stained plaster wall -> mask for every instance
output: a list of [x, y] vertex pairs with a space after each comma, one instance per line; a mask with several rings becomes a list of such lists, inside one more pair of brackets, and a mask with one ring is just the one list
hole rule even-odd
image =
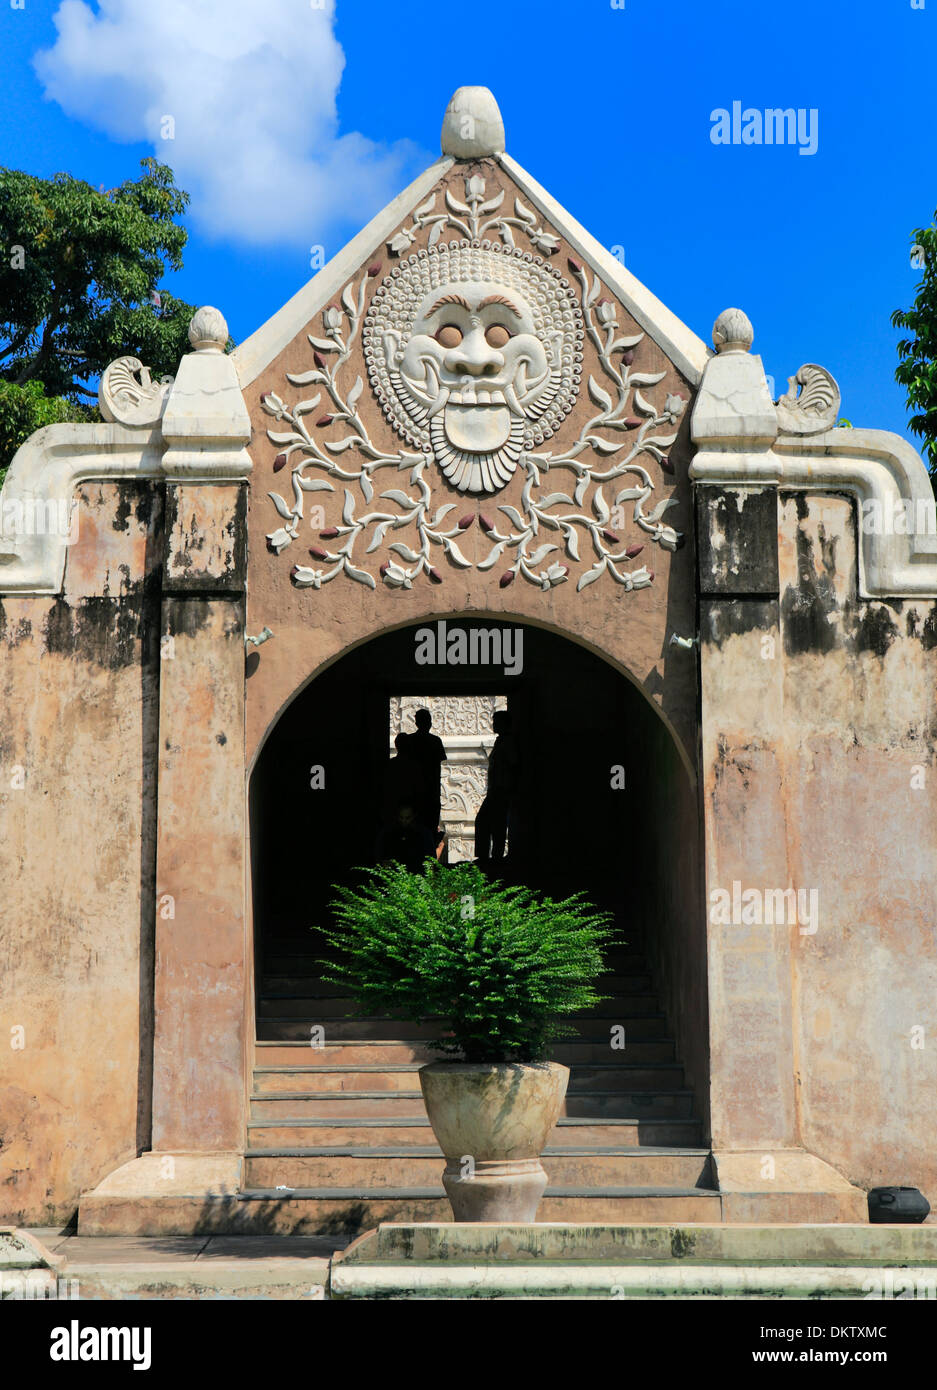
[[155, 484], [141, 483], [85, 484], [78, 490], [78, 538], [68, 549], [63, 593], [56, 598], [4, 596], [0, 602], [0, 875], [3, 901], [0, 934], [0, 1097], [0, 1221], [43, 1223], [68, 1219], [80, 1192], [148, 1143], [152, 1014], [159, 572], [162, 498]]

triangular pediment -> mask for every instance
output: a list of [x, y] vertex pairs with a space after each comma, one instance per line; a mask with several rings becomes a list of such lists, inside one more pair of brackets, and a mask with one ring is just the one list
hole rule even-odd
[[[505, 153], [475, 144], [460, 159], [445, 153], [233, 355], [255, 431], [252, 448], [257, 478], [271, 478], [269, 501], [254, 498], [259, 539], [281, 556], [294, 587], [317, 590], [337, 579], [373, 588], [405, 589], [470, 572], [486, 585], [582, 591], [600, 580], [628, 593], [660, 582], [689, 528], [689, 409], [710, 351]], [[311, 516], [319, 518], [312, 547], [307, 544]]]

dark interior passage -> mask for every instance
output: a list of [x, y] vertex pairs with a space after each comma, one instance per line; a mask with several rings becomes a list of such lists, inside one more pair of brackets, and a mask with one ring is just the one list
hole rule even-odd
[[[388, 701], [394, 694], [503, 693], [507, 699], [521, 764], [510, 860], [504, 876], [558, 894], [584, 889], [595, 904], [613, 911], [620, 926], [642, 932], [658, 927], [661, 878], [680, 874], [679, 856], [671, 835], [678, 816], [672, 803], [688, 780], [671, 737], [640, 691], [610, 665], [576, 643], [539, 628], [524, 626], [521, 670], [511, 676], [495, 665], [416, 664], [417, 625], [381, 636], [347, 654], [307, 686], [285, 711], [262, 751], [250, 784], [255, 940], [260, 947], [308, 939], [309, 929], [322, 919], [333, 884], [353, 878], [355, 866], [373, 863], [384, 811], [388, 758]], [[468, 619], [447, 624], [447, 630], [499, 629], [508, 625]]]
[[[419, 664], [417, 635], [424, 623], [380, 636], [348, 653], [306, 686], [282, 715], [263, 748], [250, 782], [250, 811], [256, 976], [260, 986], [275, 955], [316, 956], [322, 944], [313, 927], [326, 924], [333, 885], [354, 880], [356, 867], [374, 864], [384, 809], [389, 760], [388, 711], [392, 697], [443, 694], [504, 695], [522, 763], [509, 862], [500, 876], [559, 896], [582, 890], [590, 902], [612, 912], [623, 941], [646, 958], [689, 1083], [697, 1089], [704, 1128], [708, 1121], [706, 1090], [709, 1064], [706, 923], [702, 902], [700, 819], [697, 792], [668, 729], [643, 694], [613, 666], [575, 642], [541, 628], [524, 625], [521, 668], [513, 676], [493, 664]], [[509, 626], [479, 618], [447, 622], [447, 631], [497, 630]]]

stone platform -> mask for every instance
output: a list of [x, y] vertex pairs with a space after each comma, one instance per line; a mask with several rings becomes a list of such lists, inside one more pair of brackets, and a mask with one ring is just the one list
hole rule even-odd
[[52, 1230], [0, 1231], [0, 1292], [4, 1298], [159, 1299], [565, 1299], [937, 1299], [937, 1223], [929, 1221], [922, 1226], [816, 1225], [597, 1225], [549, 1223], [522, 1226], [483, 1224], [383, 1224], [346, 1246], [342, 1237], [74, 1237]]

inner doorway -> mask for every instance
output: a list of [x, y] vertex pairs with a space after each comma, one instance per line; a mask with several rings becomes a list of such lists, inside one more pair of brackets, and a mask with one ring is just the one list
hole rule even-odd
[[[518, 646], [510, 665], [482, 662], [418, 661], [425, 622], [380, 635], [348, 652], [300, 690], [269, 734], [250, 779], [250, 818], [255, 948], [308, 943], [312, 927], [322, 924], [334, 886], [374, 864], [385, 805], [384, 793], [394, 735], [421, 704], [436, 709], [434, 731], [444, 739], [450, 771], [460, 776], [460, 757], [467, 755], [463, 782], [450, 781], [449, 821], [459, 832], [453, 859], [470, 857], [468, 830], [484, 790], [482, 754], [492, 737], [488, 727], [494, 709], [508, 708], [523, 770], [512, 825], [510, 872], [514, 879], [557, 895], [583, 890], [595, 905], [613, 912], [623, 927], [646, 936], [651, 952], [705, 974], [705, 945], [699, 938], [699, 822], [696, 793], [668, 728], [643, 692], [600, 656], [558, 633], [531, 625], [508, 624], [483, 617], [448, 621], [448, 634], [511, 631]], [[489, 643], [482, 655], [498, 654], [498, 647]]]
[[[476, 857], [475, 820], [487, 792], [489, 759], [495, 743], [494, 716], [497, 711], [509, 711], [509, 697], [504, 694], [443, 694], [411, 693], [390, 696], [388, 711], [389, 737], [388, 755], [392, 758], [397, 754], [396, 744], [400, 735], [408, 736], [416, 729], [416, 713], [423, 708], [429, 713], [433, 733], [442, 740], [447, 756], [442, 766], [440, 791], [441, 811], [440, 820], [445, 839], [443, 855], [447, 864], [470, 862]], [[507, 854], [511, 853], [509, 828]]]

